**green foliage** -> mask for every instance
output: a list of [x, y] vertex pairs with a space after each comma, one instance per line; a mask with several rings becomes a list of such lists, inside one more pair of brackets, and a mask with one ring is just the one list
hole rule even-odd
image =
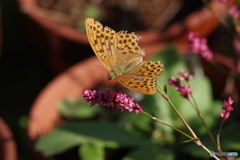
[[101, 145], [103, 144], [96, 141], [94, 142], [86, 142], [81, 145], [81, 147], [79, 147], [79, 154], [83, 160], [103, 160], [105, 159], [104, 146]]
[[144, 146], [140, 147], [133, 151], [129, 154], [122, 159], [124, 160], [174, 160], [174, 156], [172, 151], [158, 145], [152, 145], [150, 146]]
[[[221, 148], [224, 152], [231, 151], [239, 151], [240, 149], [240, 136], [239, 138], [240, 130], [238, 129], [240, 126], [240, 125], [236, 123], [233, 123], [228, 126], [225, 126], [222, 131], [222, 133], [220, 137]], [[205, 153], [207, 152], [195, 144], [194, 143], [190, 144], [192, 143], [189, 144], [182, 147], [182, 152], [190, 154], [195, 157], [201, 157], [205, 159], [209, 159], [209, 155]], [[208, 135], [204, 135], [200, 138], [202, 142], [202, 143], [208, 148], [213, 151], [215, 150], [212, 145], [210, 140], [209, 139]], [[216, 131], [212, 133], [215, 139], [216, 137], [217, 133]], [[220, 122], [220, 119], [219, 120]]]
[[[107, 156], [106, 148], [117, 150], [117, 149], [128, 148], [129, 152], [125, 154], [123, 160], [143, 160], [147, 159], [154, 160], [162, 159], [171, 160], [175, 159], [175, 156], [180, 157], [176, 153], [186, 154], [203, 159], [209, 159], [209, 154], [201, 148], [184, 136], [142, 114], [136, 114], [101, 108], [95, 106], [90, 108], [88, 103], [81, 101], [74, 102], [74, 101], [63, 100], [59, 107], [64, 118], [71, 119], [85, 119], [83, 120], [95, 119], [95, 121], [85, 122], [70, 122], [63, 126], [56, 129], [49, 134], [40, 138], [35, 148], [49, 158], [75, 147], [79, 147], [79, 154], [83, 160], [104, 160]], [[178, 55], [172, 45], [168, 45], [164, 51], [152, 58], [152, 60], [161, 60], [165, 66], [165, 72], [157, 79], [174, 105], [198, 136], [205, 146], [214, 151], [214, 149], [206, 130], [189, 102], [179, 95], [181, 94], [167, 83], [170, 76], [176, 77], [179, 69], [187, 71], [187, 67], [183, 60]], [[213, 133], [215, 138], [220, 121], [219, 114], [221, 112], [222, 102], [213, 100], [210, 81], [205, 76], [197, 76], [189, 82], [193, 87], [193, 96], [202, 114], [207, 125]], [[138, 103], [142, 107], [144, 111], [155, 116], [165, 122], [188, 133], [184, 126], [173, 110], [167, 102], [159, 93], [152, 95], [145, 95], [143, 99]], [[227, 127], [223, 128], [221, 138], [222, 149], [225, 151], [240, 150], [239, 137], [240, 132], [236, 129], [240, 127], [239, 124], [229, 123]], [[98, 121], [104, 119], [104, 122]], [[190, 143], [182, 143], [184, 142], [192, 142]]]
[[49, 157], [59, 154], [74, 147], [81, 145], [79, 152], [85, 154], [81, 154], [84, 159], [88, 159], [88, 154], [94, 151], [96, 155], [92, 155], [90, 158], [97, 156], [100, 158], [104, 156], [103, 149], [107, 147], [108, 148], [112, 148], [116, 149], [122, 147], [135, 147], [143, 145], [147, 145], [151, 143], [146, 140], [141, 139], [134, 136], [130, 134], [125, 129], [114, 124], [109, 122], [91, 121], [93, 122], [70, 122], [65, 125], [54, 130], [50, 133], [40, 138], [37, 142], [36, 146], [36, 150], [40, 151], [44, 156]]
[[[202, 76], [198, 76], [193, 79], [189, 82], [193, 87], [193, 95], [196, 100], [199, 107], [204, 117], [205, 117], [205, 114], [211, 115], [211, 118], [217, 117], [220, 109], [221, 109], [221, 105], [218, 103], [214, 103], [212, 95], [211, 85], [209, 81], [206, 77]], [[174, 46], [169, 45], [169, 47], [165, 49], [162, 53], [153, 58], [156, 60], [160, 60], [164, 62], [165, 66], [165, 72], [158, 79], [161, 85], [166, 85], [168, 78], [171, 76], [177, 77], [177, 73], [179, 69], [181, 69], [188, 72], [186, 64], [184, 62], [178, 55], [173, 47]], [[152, 112], [157, 117], [166, 122], [179, 128], [183, 127], [182, 123], [169, 105], [168, 102], [161, 98], [159, 98], [159, 94], [153, 95], [155, 102], [153, 103], [152, 97], [149, 101], [151, 101], [154, 106]], [[167, 84], [168, 88], [168, 96], [172, 102], [179, 111], [182, 114], [186, 121], [190, 122], [193, 126], [197, 125], [197, 120], [195, 121], [197, 115], [191, 105], [187, 100], [180, 96], [180, 93], [173, 88]], [[169, 133], [170, 129], [164, 128], [165, 132]], [[157, 125], [161, 131], [162, 125]], [[216, 113], [216, 108], [219, 109]], [[212, 105], [215, 104], [215, 106]]]
[[59, 109], [61, 114], [64, 118], [73, 119], [88, 119], [94, 117], [98, 111], [101, 109], [97, 107], [89, 107], [89, 103], [86, 102], [82, 100], [74, 101], [67, 100], [62, 100], [59, 106]]
[[[84, 9], [84, 17], [88, 18], [99, 19], [100, 12], [101, 12], [97, 5], [93, 4], [88, 4]], [[84, 18], [78, 22], [76, 27], [80, 30], [84, 31], [85, 29], [85, 18]]]
[[18, 120], [19, 126], [24, 129], [26, 129], [27, 128], [28, 116], [21, 116]]
[[167, 85], [164, 85], [164, 91], [167, 95]]

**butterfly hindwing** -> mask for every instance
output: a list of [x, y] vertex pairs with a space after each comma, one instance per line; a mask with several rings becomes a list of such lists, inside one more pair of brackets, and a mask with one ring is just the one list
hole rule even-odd
[[156, 77], [162, 74], [164, 70], [164, 65], [159, 61], [144, 61], [135, 66], [130, 70], [127, 72], [126, 73], [126, 74], [133, 75], [138, 75], [150, 77]]
[[124, 86], [130, 89], [140, 93], [149, 94], [155, 94], [157, 91], [156, 85], [157, 83], [156, 78], [152, 77], [141, 76], [133, 75], [122, 75], [124, 76], [117, 77], [117, 80]]

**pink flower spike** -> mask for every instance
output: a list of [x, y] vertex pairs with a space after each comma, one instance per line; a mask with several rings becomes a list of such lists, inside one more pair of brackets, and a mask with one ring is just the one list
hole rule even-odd
[[219, 2], [224, 3], [228, 2], [228, 0], [219, 0]]
[[234, 102], [231, 97], [228, 97], [228, 99], [224, 101], [224, 107], [222, 109], [222, 113], [220, 113], [220, 117], [221, 117], [223, 122], [230, 116], [230, 112], [235, 109], [232, 107], [233, 102]]
[[175, 88], [177, 91], [180, 86], [181, 88], [181, 81], [185, 79], [181, 77], [176, 79], [175, 81], [174, 77], [171, 76], [168, 81], [168, 82], [171, 86], [175, 87]]
[[207, 43], [207, 39], [203, 38], [201, 38], [195, 37], [198, 35], [197, 32], [190, 32], [188, 35], [188, 40], [190, 41], [190, 45], [191, 51], [192, 53], [199, 54], [204, 58], [208, 60], [212, 60], [213, 56], [212, 52], [209, 48]]
[[95, 106], [93, 105], [99, 104], [100, 107], [107, 107], [115, 109], [118, 109], [122, 111], [127, 110], [130, 112], [134, 111], [135, 115], [136, 114], [143, 111], [141, 107], [136, 103], [133, 102], [134, 99], [130, 97], [127, 96], [127, 95], [120, 92], [115, 92], [108, 90], [106, 90], [103, 92], [95, 90], [87, 90], [85, 89], [82, 91], [84, 98], [85, 101], [90, 103], [90, 107]]
[[183, 71], [184, 70], [179, 70], [178, 73], [178, 75], [185, 79], [187, 81], [191, 80], [193, 77], [193, 76], [188, 73]]
[[202, 53], [202, 57], [208, 60], [211, 60], [213, 57], [213, 53], [209, 50], [204, 51]]
[[234, 101], [233, 101], [231, 97], [228, 97], [227, 103], [230, 105], [232, 105]]
[[192, 95], [192, 91], [191, 90], [192, 86], [185, 85], [183, 86], [178, 90], [182, 93], [180, 95], [185, 98], [188, 99], [190, 98], [190, 95]]
[[182, 82], [183, 80], [188, 81], [192, 79], [194, 77], [188, 73], [183, 71], [184, 70], [179, 70], [178, 75], [182, 77], [179, 77], [175, 79], [175, 78], [171, 76], [168, 81], [169, 84], [174, 87], [175, 90], [179, 91], [181, 96], [187, 99], [189, 99], [192, 94], [192, 86], [188, 85], [183, 85]]
[[187, 37], [189, 41], [192, 41], [195, 37], [199, 35], [199, 33], [198, 32], [194, 32], [192, 31], [188, 33]]

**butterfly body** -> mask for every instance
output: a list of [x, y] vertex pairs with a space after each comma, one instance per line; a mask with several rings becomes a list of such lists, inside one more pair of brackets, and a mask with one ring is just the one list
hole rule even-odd
[[133, 33], [128, 33], [125, 31], [116, 32], [112, 29], [108, 27], [103, 27], [102, 24], [97, 21], [95, 21], [91, 18], [86, 18], [86, 29], [89, 41], [94, 51], [98, 58], [102, 63], [110, 72], [107, 76], [109, 80], [117, 79], [122, 85], [130, 89], [141, 93], [148, 94], [156, 94], [157, 90], [156, 86], [157, 82], [155, 77], [161, 75], [164, 70], [164, 65], [159, 61], [142, 61], [142, 58], [145, 54], [143, 50], [139, 48], [137, 41], [141, 38]]
[[108, 74], [107, 78], [110, 80], [116, 79], [118, 77], [123, 75], [125, 70], [124, 68], [120, 68], [118, 69], [114, 69], [116, 70], [112, 71], [109, 73]]

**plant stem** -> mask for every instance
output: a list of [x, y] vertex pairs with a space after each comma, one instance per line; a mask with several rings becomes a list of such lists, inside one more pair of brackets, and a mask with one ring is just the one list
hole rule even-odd
[[[141, 111], [143, 112], [139, 112], [141, 113], [160, 123], [173, 129], [189, 138], [189, 139], [193, 140], [196, 138], [194, 138], [182, 131], [170, 125], [155, 117], [149, 114], [144, 111]], [[200, 145], [198, 142], [194, 141], [195, 143], [201, 147], [207, 152], [210, 154], [212, 152], [208, 150], [209, 149], [205, 147], [202, 143]], [[218, 157], [214, 156], [213, 158], [217, 159], [215, 160], [220, 160]]]
[[[177, 110], [170, 100], [169, 98], [165, 98], [168, 102], [172, 108], [175, 112], [186, 127], [192, 135], [194, 138], [194, 139], [198, 139], [198, 138], [195, 134], [191, 128], [184, 119], [181, 115]], [[161, 86], [160, 85], [159, 83], [159, 87], [160, 87], [162, 91], [161, 92], [158, 88], [158, 92], [162, 95], [166, 95]]]
[[[201, 147], [210, 154], [211, 153], [208, 149], [208, 148], [205, 147], [200, 140], [196, 135], [189, 125], [188, 124], [181, 115], [172, 103], [170, 99], [169, 99], [167, 95], [164, 91], [160, 84], [157, 81], [159, 88], [160, 86], [160, 90], [158, 87], [157, 89], [160, 94], [165, 98], [163, 99], [166, 99], [172, 108], [175, 112], [186, 127], [189, 131], [193, 137], [189, 136], [192, 137], [189, 139], [196, 139], [196, 141], [194, 141], [197, 145]], [[213, 158], [217, 159], [215, 160], [220, 160], [217, 156], [213, 156]], [[184, 133], [185, 137], [187, 134], [185, 135]], [[182, 133], [181, 131], [180, 133]]]
[[184, 135], [190, 139], [194, 139], [194, 138], [182, 131], [172, 126], [157, 118], [143, 111], [141, 113], [145, 115], [158, 122], [175, 130], [180, 133]]
[[223, 125], [224, 120], [223, 122], [222, 120], [219, 130], [219, 131], [217, 135], [217, 150], [220, 152], [222, 152], [220, 145], [220, 136]]
[[[193, 105], [195, 106], [193, 106], [196, 111], [198, 115], [198, 116], [202, 122], [207, 131], [212, 142], [216, 149], [218, 148], [217, 145], [217, 144], [213, 136], [205, 122], [205, 121], [201, 113], [199, 108], [193, 95], [191, 95], [191, 98], [194, 104], [192, 104], [192, 103], [189, 99], [189, 102]], [[188, 84], [189, 85], [190, 85], [189, 81]]]

